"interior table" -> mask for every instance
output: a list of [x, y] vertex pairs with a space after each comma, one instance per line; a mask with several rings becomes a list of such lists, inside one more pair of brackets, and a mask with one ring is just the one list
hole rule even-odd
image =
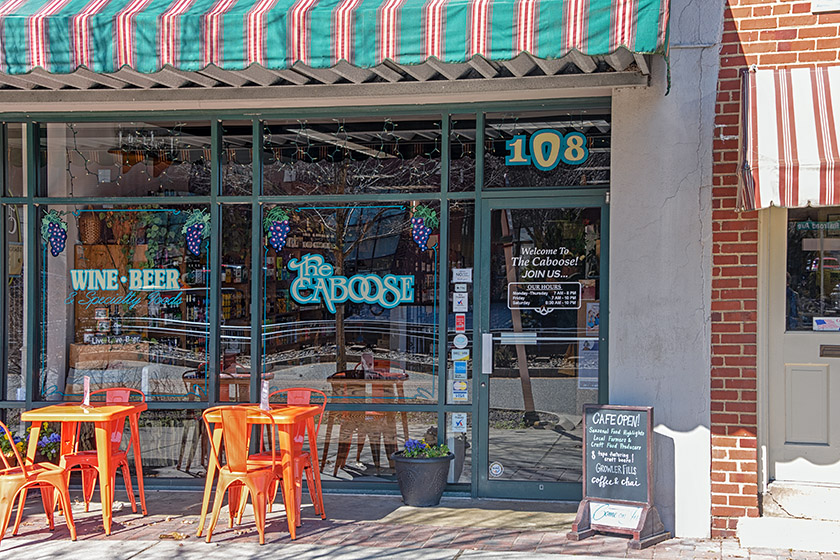
[[98, 464], [103, 523], [106, 535], [111, 533], [112, 510], [114, 495], [111, 476], [111, 423], [128, 417], [129, 421], [136, 473], [143, 516], [146, 515], [145, 496], [142, 469], [142, 461], [139, 440], [139, 414], [147, 409], [146, 402], [131, 402], [118, 404], [96, 403], [87, 406], [80, 403], [60, 403], [23, 412], [20, 420], [32, 423], [27, 452], [27, 459], [33, 462], [36, 451], [42, 422], [61, 423], [60, 456], [72, 452], [79, 422], [90, 422], [94, 424], [96, 448]]

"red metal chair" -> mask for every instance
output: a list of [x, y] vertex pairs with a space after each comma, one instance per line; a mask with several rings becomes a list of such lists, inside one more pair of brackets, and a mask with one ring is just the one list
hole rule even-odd
[[[275, 440], [271, 437], [271, 451], [268, 461], [252, 461], [248, 453], [252, 423], [265, 424], [276, 430], [276, 425], [270, 413], [262, 410], [237, 406], [221, 406], [205, 410], [203, 417], [207, 434], [213, 434], [208, 416], [217, 416], [221, 425], [226, 461], [224, 467], [220, 462], [220, 450], [216, 446], [211, 435], [211, 459], [218, 470], [219, 479], [216, 488], [212, 515], [206, 538], [209, 543], [219, 516], [225, 493], [228, 492], [228, 498], [231, 526], [237, 509], [230, 505], [240, 503], [241, 492], [244, 487], [252, 497], [256, 525], [258, 530], [261, 544], [265, 542], [265, 526], [268, 497], [277, 478], [275, 472], [280, 466]], [[262, 416], [260, 423], [253, 420], [254, 415]]]
[[15, 498], [20, 494], [17, 519], [12, 535], [17, 534], [26, 496], [26, 491], [30, 488], [39, 488], [50, 528], [54, 529], [55, 492], [58, 494], [72, 540], [76, 541], [76, 532], [72, 514], [67, 482], [68, 477], [63, 467], [49, 463], [34, 463], [27, 466], [15, 446], [12, 436], [6, 425], [0, 422], [0, 428], [10, 444], [17, 466], [12, 466], [6, 456], [0, 453], [4, 468], [0, 472], [0, 541], [2, 541], [10, 520]]
[[[85, 512], [89, 511], [89, 506], [98, 477], [99, 469], [98, 465], [97, 452], [94, 450], [78, 451], [79, 437], [78, 431], [73, 444], [74, 452], [62, 455], [60, 465], [67, 469], [68, 475], [74, 469], [78, 468], [81, 472], [82, 477], [83, 497], [85, 504]], [[137, 511], [130, 475], [127, 453], [131, 446], [130, 437], [126, 447], [122, 448], [123, 436], [126, 418], [112, 423], [111, 432], [111, 441], [112, 471], [110, 475], [112, 489], [115, 485], [116, 472], [119, 468], [122, 472], [124, 481], [133, 512]], [[133, 398], [145, 403], [146, 397], [142, 391], [131, 388], [120, 387], [99, 390], [91, 393], [91, 402], [103, 401], [107, 404], [112, 403], [124, 403], [131, 402]], [[146, 512], [145, 497], [141, 491], [140, 496], [142, 511]]]
[[[321, 487], [320, 471], [314, 467], [311, 453], [317, 453], [317, 449], [303, 452], [303, 443], [305, 439], [305, 426], [297, 426], [293, 434], [295, 462], [295, 473], [305, 473], [307, 480], [307, 488], [316, 514], [326, 519]], [[294, 405], [305, 405], [312, 404], [312, 394], [320, 395], [320, 409], [314, 435], [317, 437], [324, 414], [327, 398], [325, 392], [315, 389], [302, 387], [283, 389], [272, 392], [269, 396], [269, 403], [273, 398], [280, 399], [285, 395], [285, 404]], [[269, 511], [275, 499], [282, 477], [279, 464], [276, 473], [279, 479], [273, 486], [269, 503]], [[271, 457], [264, 451], [250, 457], [249, 461], [267, 463]], [[240, 522], [244, 508], [244, 495], [238, 511], [238, 522]], [[260, 448], [265, 450], [262, 430]]]

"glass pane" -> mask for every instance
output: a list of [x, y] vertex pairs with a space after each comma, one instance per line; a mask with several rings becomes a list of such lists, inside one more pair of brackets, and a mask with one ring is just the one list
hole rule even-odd
[[583, 404], [597, 402], [599, 359], [600, 208], [565, 208], [560, 209], [496, 210], [491, 213], [490, 329], [494, 336], [493, 373], [489, 379], [489, 478], [509, 480], [581, 481], [581, 417]]
[[264, 126], [264, 190], [267, 195], [300, 195], [410, 192], [432, 192], [440, 190], [441, 130], [439, 118], [415, 117], [411, 119], [397, 117], [377, 120], [339, 119], [296, 121], [269, 121]]
[[19, 205], [8, 205], [5, 210], [7, 279], [6, 297], [7, 359], [6, 400], [25, 400], [25, 379], [22, 373], [26, 370], [27, 342], [25, 338], [25, 317], [24, 308], [27, 292], [24, 267], [24, 257], [26, 250], [26, 208]]
[[475, 205], [472, 201], [450, 201], [449, 232], [449, 311], [447, 321], [447, 402], [451, 404], [469, 404], [472, 400], [473, 314], [475, 303], [475, 294], [473, 281]]
[[476, 172], [475, 156], [476, 124], [474, 115], [453, 115], [451, 121], [450, 144], [450, 163], [449, 184], [448, 188], [450, 192], [458, 192], [471, 191], [475, 189]]
[[[200, 410], [147, 410], [140, 415], [139, 426], [143, 473], [145, 478], [198, 478], [205, 476], [209, 458], [209, 444], [203, 432]], [[132, 472], [135, 472], [133, 454], [128, 460]], [[94, 442], [90, 441], [91, 449], [95, 448]], [[124, 437], [128, 439], [127, 431]]]
[[7, 152], [5, 162], [6, 171], [5, 184], [5, 193], [9, 196], [24, 196], [26, 183], [26, 155], [27, 151], [24, 146], [25, 138], [25, 126], [21, 123], [8, 123], [6, 127]]
[[437, 302], [439, 207], [436, 203], [357, 205], [336, 207], [269, 207], [263, 222], [266, 245], [264, 275], [265, 303], [263, 369], [273, 388], [307, 386], [327, 391], [331, 403], [356, 402], [393, 403], [437, 401]]
[[45, 159], [47, 196], [75, 197], [180, 196], [210, 195], [210, 126], [206, 123], [165, 122], [157, 123], [51, 123], [43, 125], [41, 146]]
[[36, 400], [78, 400], [85, 375], [90, 377], [94, 389], [126, 385], [143, 391], [150, 400], [207, 399], [206, 361], [209, 327], [207, 320], [209, 277], [207, 264], [210, 226], [208, 208], [199, 206], [157, 207], [53, 206], [40, 212], [39, 293], [40, 363], [36, 370]]
[[222, 205], [221, 332], [222, 363], [220, 366], [219, 401], [250, 402], [251, 303], [251, 205]]
[[394, 466], [390, 456], [393, 452], [403, 449], [406, 439], [421, 439], [426, 438], [430, 441], [437, 441], [437, 414], [433, 412], [353, 411], [327, 410], [319, 433], [318, 445], [322, 453], [322, 480], [356, 481], [362, 483], [396, 481]]
[[252, 179], [253, 175], [252, 162], [252, 123], [248, 121], [225, 121], [223, 125], [223, 149], [221, 157], [222, 167], [222, 195], [245, 196], [252, 194]]
[[609, 114], [602, 111], [580, 111], [501, 114], [488, 114], [485, 129], [487, 144], [485, 155], [485, 187], [525, 188], [567, 186], [605, 186], [609, 185], [610, 161], [610, 141], [611, 119]]
[[837, 318], [840, 313], [840, 212], [835, 208], [800, 208], [788, 210], [787, 268], [786, 283], [786, 329], [790, 331], [839, 330]]
[[455, 456], [450, 465], [450, 471], [446, 482], [453, 483], [471, 483], [472, 457], [471, 453], [472, 415], [466, 412], [460, 413], [446, 413], [446, 437], [444, 441]]

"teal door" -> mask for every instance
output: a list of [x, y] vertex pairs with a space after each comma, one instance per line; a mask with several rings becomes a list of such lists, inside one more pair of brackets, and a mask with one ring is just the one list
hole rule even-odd
[[481, 218], [480, 303], [477, 365], [479, 453], [477, 459], [479, 496], [548, 499], [580, 499], [582, 476], [582, 405], [606, 401], [607, 327], [606, 317], [608, 210], [603, 192], [592, 196], [484, 199]]

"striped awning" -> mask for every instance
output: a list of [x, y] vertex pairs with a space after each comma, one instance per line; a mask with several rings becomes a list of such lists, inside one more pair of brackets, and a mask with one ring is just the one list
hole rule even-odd
[[837, 137], [840, 132], [840, 65], [826, 68], [761, 69], [745, 72], [742, 98], [741, 173], [739, 204], [743, 209], [758, 209], [773, 206], [791, 207], [840, 205], [840, 148]]
[[607, 55], [622, 47], [633, 53], [664, 53], [667, 47], [669, 0], [0, 0], [0, 73], [23, 74], [38, 68], [63, 75], [84, 67], [97, 73], [114, 73], [124, 67], [151, 74], [169, 66], [182, 71], [199, 71], [211, 65], [227, 70], [241, 70], [255, 64], [274, 70], [285, 69], [299, 62], [314, 68], [330, 68], [342, 60], [359, 67], [373, 67], [388, 59], [398, 64], [419, 64], [433, 57], [446, 63], [465, 62], [478, 55], [490, 60], [509, 60], [524, 52], [543, 59], [559, 59], [573, 50], [589, 56]]

